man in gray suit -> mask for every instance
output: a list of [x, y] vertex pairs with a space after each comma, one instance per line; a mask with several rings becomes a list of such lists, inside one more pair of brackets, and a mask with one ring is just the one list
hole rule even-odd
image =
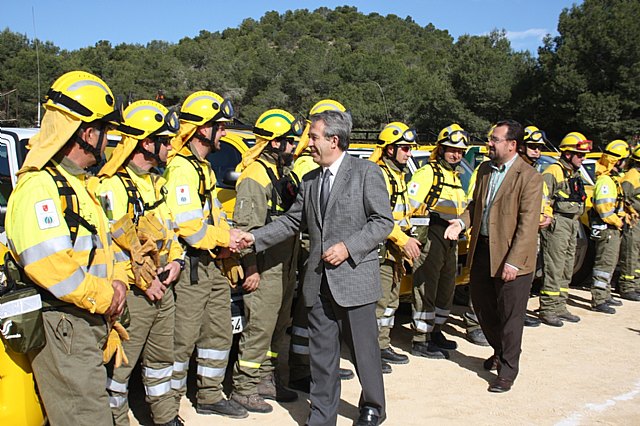
[[306, 228], [310, 238], [310, 252], [303, 290], [303, 298], [308, 311], [310, 358], [312, 381], [310, 391], [311, 409], [307, 425], [336, 425], [340, 393], [340, 381], [338, 375], [341, 339], [347, 343], [362, 387], [359, 416], [354, 425], [379, 425], [385, 418], [385, 397], [377, 339], [378, 333], [375, 311], [377, 301], [381, 296], [379, 265], [377, 254], [377, 245], [386, 238], [394, 226], [382, 171], [373, 163], [352, 157], [346, 153], [352, 124], [350, 114], [339, 111], [326, 111], [311, 116], [310, 138], [309, 145], [313, 158], [321, 167], [305, 175], [300, 185], [296, 201], [286, 214], [276, 221], [242, 236], [238, 241], [241, 245], [254, 243], [258, 251], [274, 245]]

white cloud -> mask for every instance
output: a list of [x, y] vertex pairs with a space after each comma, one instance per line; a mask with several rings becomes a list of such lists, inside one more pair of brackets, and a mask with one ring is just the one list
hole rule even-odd
[[532, 29], [527, 29], [523, 31], [506, 31], [506, 36], [510, 41], [529, 39], [533, 38], [537, 39], [541, 41], [545, 35], [549, 33], [548, 29], [540, 28], [530, 28]]

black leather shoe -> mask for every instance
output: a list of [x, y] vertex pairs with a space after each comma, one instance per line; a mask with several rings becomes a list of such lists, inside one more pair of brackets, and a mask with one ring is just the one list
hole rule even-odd
[[525, 314], [524, 321], [524, 326], [529, 327], [538, 327], [541, 323], [540, 319], [526, 315]]
[[339, 368], [339, 378], [342, 380], [350, 380], [354, 378], [356, 376], [355, 375], [352, 370], [349, 369]]
[[392, 373], [392, 369], [391, 365], [386, 362], [383, 359], [381, 362], [382, 372], [382, 374], [388, 374]]
[[634, 291], [630, 292], [626, 292], [620, 293], [620, 297], [623, 299], [633, 301], [640, 301], [640, 293], [638, 293]]
[[396, 353], [391, 347], [380, 350], [382, 361], [391, 364], [408, 364], [409, 360], [407, 355]]
[[310, 386], [311, 378], [312, 377], [308, 376], [301, 379], [295, 380], [289, 380], [289, 388], [306, 393], [310, 393]]
[[483, 368], [488, 371], [494, 371], [498, 369], [500, 362], [498, 356], [494, 355], [493, 355], [487, 359], [483, 362]]
[[499, 393], [503, 393], [509, 391], [513, 385], [513, 381], [511, 380], [506, 379], [498, 377], [494, 382], [492, 382], [488, 389], [489, 392]]
[[381, 417], [379, 416], [378, 411], [370, 407], [364, 407], [360, 409], [360, 414], [358, 418], [353, 424], [355, 426], [376, 426], [382, 424], [386, 418], [386, 414]]
[[430, 337], [430, 341], [442, 349], [449, 350], [453, 350], [457, 349], [457, 343], [454, 341], [446, 339], [442, 332], [432, 332]]
[[445, 350], [436, 345], [431, 342], [413, 342], [411, 352], [412, 355], [424, 357], [432, 359], [449, 359], [449, 353]]
[[610, 306], [621, 306], [623, 305], [622, 301], [619, 300], [612, 297], [610, 297], [605, 303]]
[[593, 312], [594, 311], [609, 314], [615, 314], [616, 312], [615, 308], [609, 306], [606, 302], [592, 307]]
[[489, 346], [489, 344], [482, 330], [483, 329], [478, 328], [467, 332], [466, 336], [468, 341], [476, 345], [483, 346]]

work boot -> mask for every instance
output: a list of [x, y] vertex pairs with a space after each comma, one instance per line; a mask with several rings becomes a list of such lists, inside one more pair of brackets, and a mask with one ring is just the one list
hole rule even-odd
[[343, 368], [339, 368], [339, 376], [340, 380], [350, 380], [354, 378], [355, 376], [354, 372], [352, 370]]
[[610, 306], [621, 306], [623, 305], [622, 301], [619, 300], [612, 297], [609, 297], [609, 299], [607, 299], [605, 303]]
[[310, 375], [300, 379], [294, 380], [289, 380], [289, 388], [306, 393], [310, 393], [310, 385], [311, 379]]
[[154, 424], [157, 426], [184, 426], [184, 424], [182, 420], [179, 416], [176, 416], [175, 418], [170, 421], [166, 423], [158, 424]]
[[476, 345], [483, 346], [489, 346], [489, 344], [481, 328], [477, 328], [467, 332], [466, 334], [467, 340]]
[[622, 292], [620, 293], [620, 297], [623, 299], [633, 301], [640, 301], [640, 293], [634, 292], [636, 291], [633, 291], [629, 292]]
[[616, 312], [615, 308], [614, 308], [610, 306], [605, 302], [600, 304], [593, 307], [592, 308], [593, 311], [609, 314], [615, 314]]
[[198, 403], [196, 406], [196, 412], [199, 414], [214, 414], [236, 419], [240, 419], [248, 417], [248, 413], [246, 409], [235, 401], [223, 399], [213, 404], [204, 404]]
[[541, 322], [547, 325], [554, 327], [562, 327], [563, 323], [561, 319], [556, 314], [552, 313], [541, 313], [539, 316]]
[[231, 399], [246, 409], [247, 411], [257, 413], [269, 413], [273, 411], [273, 407], [267, 403], [265, 401], [261, 395], [257, 394], [245, 395], [241, 395], [234, 392], [231, 396]]
[[449, 359], [449, 352], [442, 348], [429, 341], [430, 342], [414, 342], [412, 345], [411, 354], [415, 356], [419, 356], [428, 358], [433, 359]]
[[580, 317], [571, 313], [568, 310], [564, 309], [566, 310], [556, 315], [562, 320], [567, 321], [572, 323], [576, 323], [580, 321]]
[[392, 364], [408, 364], [409, 360], [407, 355], [397, 353], [390, 347], [380, 350], [382, 360], [387, 363]]
[[383, 360], [381, 360], [382, 374], [388, 374], [392, 373], [392, 369], [391, 365]]
[[298, 393], [287, 388], [281, 383], [277, 375], [271, 373], [262, 378], [257, 387], [258, 393], [262, 398], [266, 399], [275, 400], [279, 402], [292, 402], [298, 400]]
[[538, 327], [541, 323], [540, 319], [538, 318], [532, 317], [525, 314], [524, 321], [524, 326], [529, 327]]
[[446, 339], [441, 330], [436, 332], [432, 332], [430, 338], [430, 342], [438, 346], [439, 348], [447, 350], [453, 350], [457, 349], [457, 343], [454, 341]]

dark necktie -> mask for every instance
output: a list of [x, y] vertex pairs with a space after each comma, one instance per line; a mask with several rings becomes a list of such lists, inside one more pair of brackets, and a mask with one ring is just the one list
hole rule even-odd
[[323, 174], [321, 189], [320, 194], [320, 208], [321, 216], [324, 220], [324, 217], [330, 192], [330, 181], [331, 171], [327, 168]]

